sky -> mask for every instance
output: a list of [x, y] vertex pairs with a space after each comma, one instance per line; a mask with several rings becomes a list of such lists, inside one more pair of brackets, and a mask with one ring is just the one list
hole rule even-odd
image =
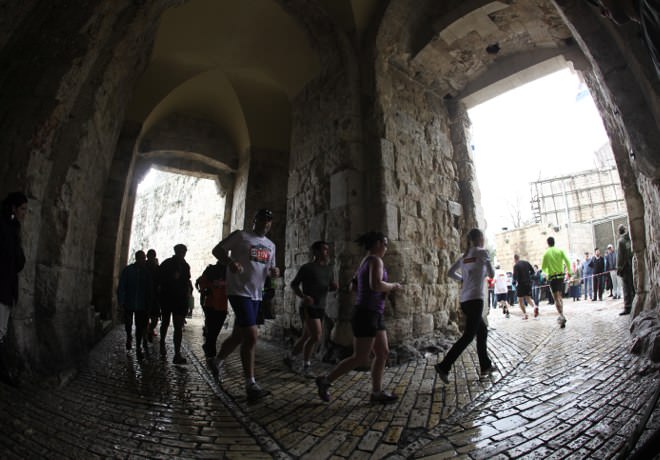
[[523, 219], [531, 219], [530, 194], [530, 183], [541, 179], [594, 168], [596, 164], [594, 152], [609, 142], [598, 111], [585, 85], [581, 84], [578, 76], [567, 68], [524, 85], [474, 107], [468, 111], [471, 122], [472, 147], [487, 227], [486, 232], [489, 240], [494, 242], [494, 235], [504, 227], [514, 228], [509, 209], [517, 203], [522, 212]]

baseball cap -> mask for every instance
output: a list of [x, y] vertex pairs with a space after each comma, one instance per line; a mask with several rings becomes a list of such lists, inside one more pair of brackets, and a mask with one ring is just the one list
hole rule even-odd
[[255, 220], [257, 219], [261, 219], [271, 221], [273, 218], [272, 211], [268, 210], [270, 209], [262, 209], [258, 210], [255, 216]]

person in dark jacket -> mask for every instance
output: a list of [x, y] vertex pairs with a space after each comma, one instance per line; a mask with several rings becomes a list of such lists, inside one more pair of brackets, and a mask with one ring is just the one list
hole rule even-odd
[[624, 309], [619, 315], [626, 315], [631, 313], [632, 305], [634, 299], [635, 293], [633, 273], [633, 257], [631, 241], [624, 225], [619, 225], [618, 230], [620, 236], [617, 243], [617, 274], [622, 278], [623, 284], [623, 291]]
[[172, 317], [174, 329], [173, 340], [175, 351], [175, 355], [173, 359], [173, 364], [186, 364], [187, 360], [180, 354], [183, 327], [188, 308], [189, 299], [192, 293], [190, 267], [184, 259], [188, 248], [183, 244], [177, 244], [174, 248], [174, 255], [166, 260], [160, 265], [159, 274], [159, 287], [161, 314], [160, 341], [160, 349], [161, 355], [166, 355], [165, 340], [171, 317]]
[[595, 248], [595, 254], [592, 259], [589, 265], [592, 269], [593, 275], [593, 294], [592, 301], [598, 300], [602, 301], [603, 294], [605, 282], [604, 275], [605, 277], [605, 259], [601, 255], [599, 248]]
[[150, 273], [153, 286], [153, 297], [149, 307], [149, 315], [146, 336], [147, 342], [152, 342], [154, 337], [156, 336], [156, 329], [161, 312], [158, 293], [159, 285], [158, 279], [159, 267], [159, 263], [155, 249], [149, 249], [146, 254], [147, 258], [146, 265]]
[[7, 334], [11, 310], [18, 300], [18, 274], [23, 268], [25, 264], [25, 258], [21, 243], [20, 226], [27, 212], [27, 197], [21, 192], [12, 192], [3, 200], [0, 218], [0, 380], [16, 387], [17, 381], [5, 359], [5, 347], [4, 340]]
[[138, 250], [135, 254], [135, 262], [125, 267], [121, 274], [117, 290], [118, 304], [123, 309], [124, 313], [126, 336], [126, 349], [130, 350], [132, 346], [132, 340], [133, 318], [135, 318], [136, 355], [138, 359], [142, 359], [142, 348], [146, 332], [150, 305], [153, 297], [153, 284], [149, 270], [146, 265], [146, 256], [143, 250]]

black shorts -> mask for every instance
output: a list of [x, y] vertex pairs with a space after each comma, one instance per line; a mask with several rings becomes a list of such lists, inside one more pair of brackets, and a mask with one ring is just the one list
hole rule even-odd
[[508, 293], [499, 293], [497, 294], [496, 295], [496, 299], [498, 302], [503, 301], [508, 301]]
[[532, 296], [531, 295], [531, 285], [527, 284], [518, 284], [516, 287], [516, 292], [518, 297]]
[[304, 324], [307, 319], [317, 319], [322, 320], [325, 314], [325, 310], [322, 308], [317, 308], [312, 306], [304, 305], [299, 305], [299, 312], [301, 320]]
[[375, 311], [359, 307], [354, 307], [352, 322], [353, 335], [357, 338], [371, 337], [375, 337], [378, 331], [386, 330], [385, 329], [384, 317], [382, 313]]
[[551, 277], [549, 281], [550, 286], [553, 293], [558, 292], [563, 293], [564, 291], [564, 281], [563, 277]]

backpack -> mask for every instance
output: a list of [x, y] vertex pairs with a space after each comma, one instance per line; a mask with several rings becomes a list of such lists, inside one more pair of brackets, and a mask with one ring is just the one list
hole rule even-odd
[[220, 311], [227, 311], [227, 306], [226, 273], [226, 266], [216, 264], [207, 266], [201, 276], [196, 280], [195, 285], [200, 294], [200, 303], [206, 309], [210, 309]]

